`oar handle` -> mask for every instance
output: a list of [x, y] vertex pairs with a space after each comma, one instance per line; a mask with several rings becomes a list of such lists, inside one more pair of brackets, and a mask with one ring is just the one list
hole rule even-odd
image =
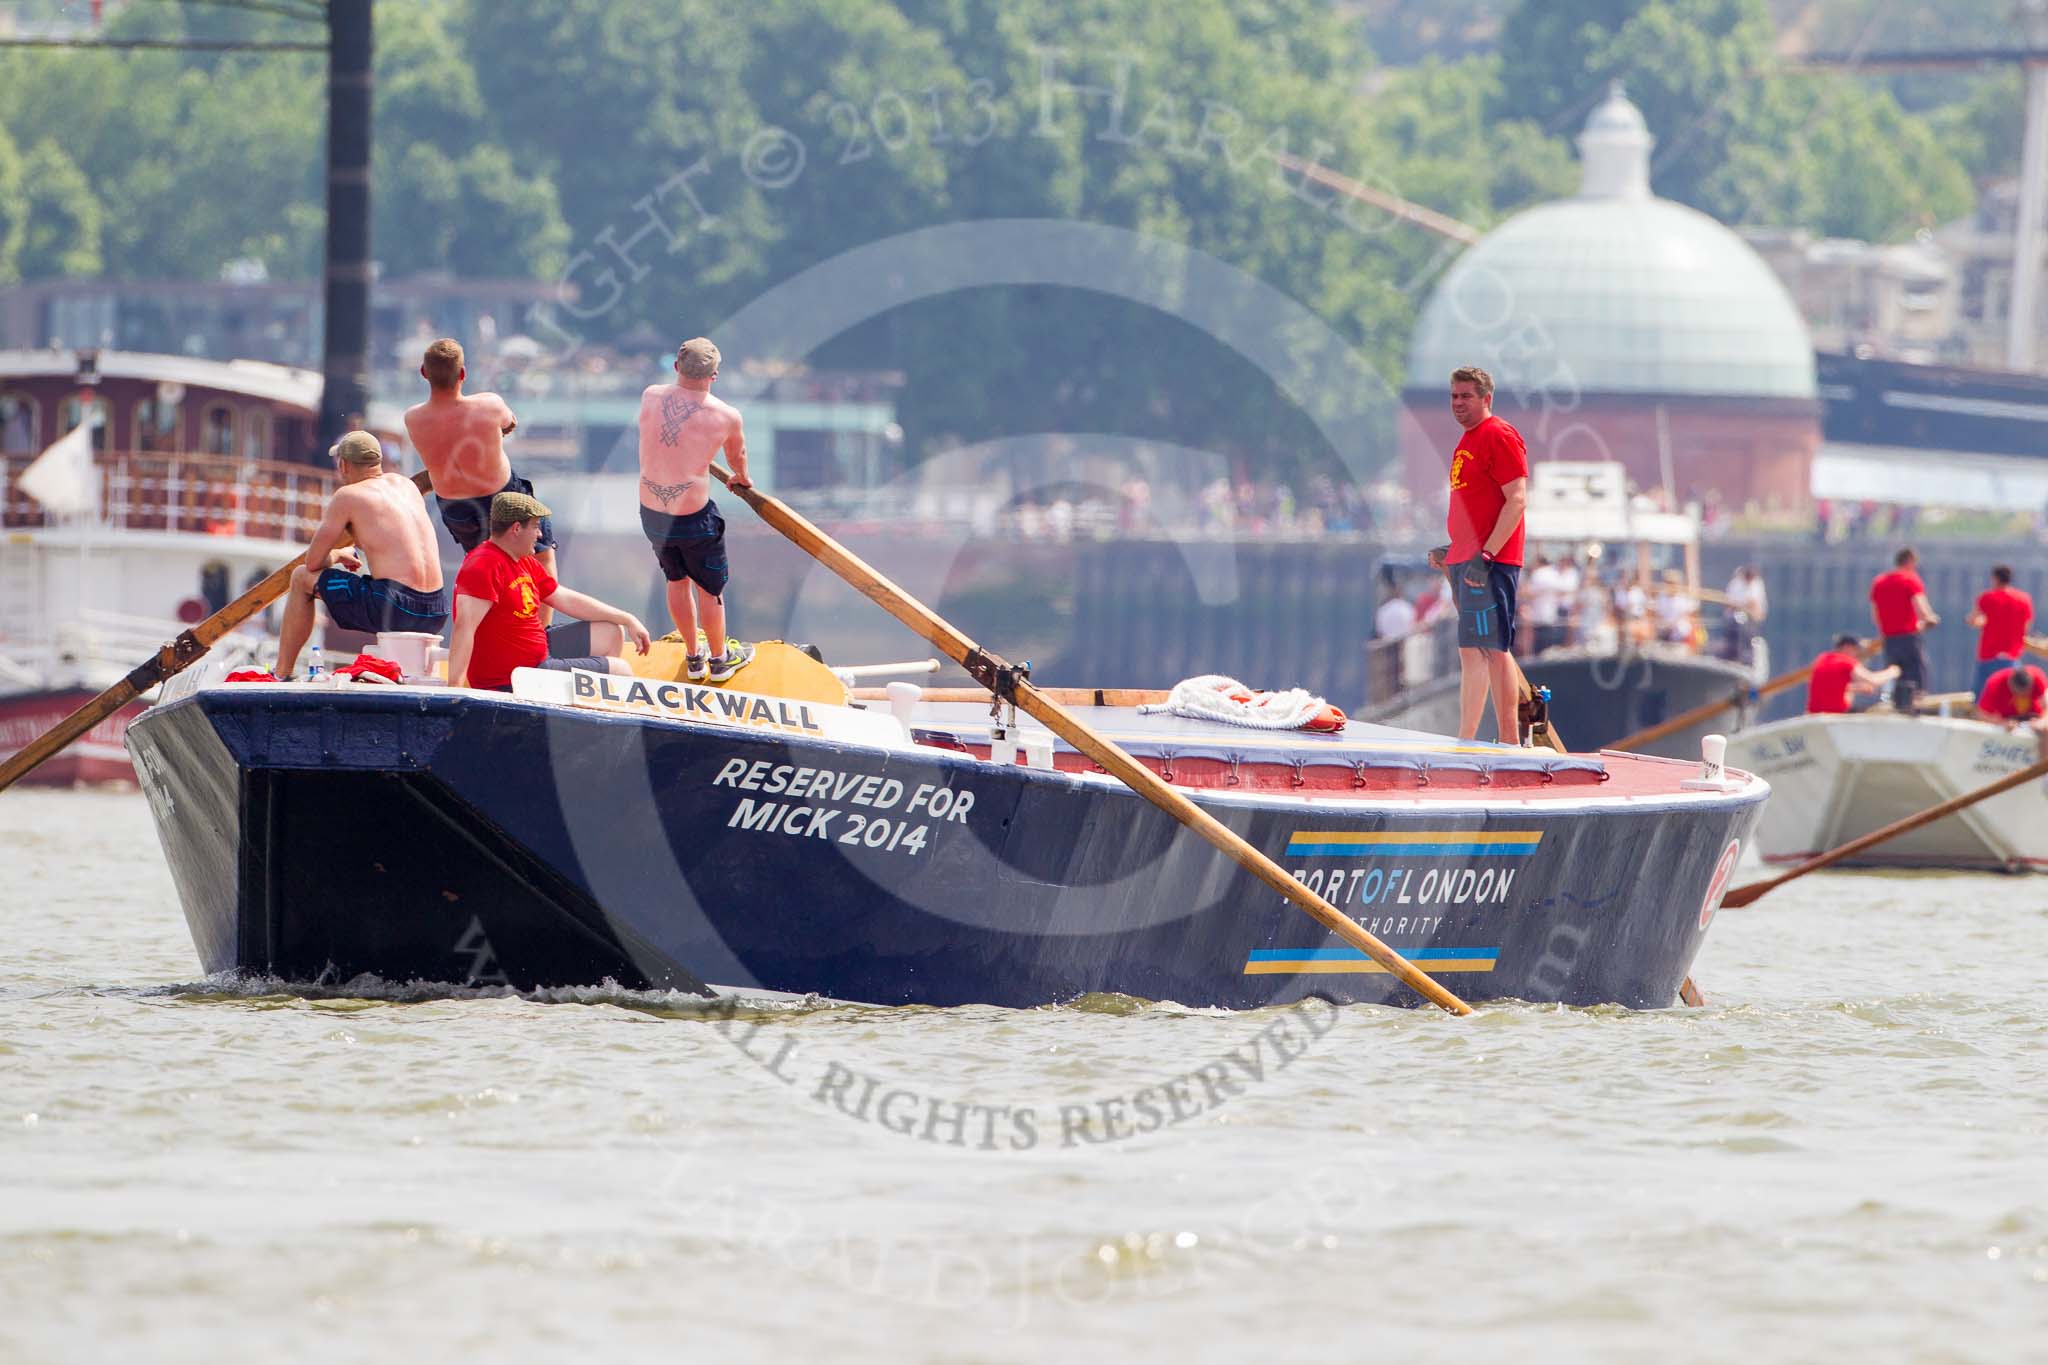
[[1871, 847], [1953, 814], [1971, 805], [2048, 775], [2048, 760], [2042, 760], [1989, 783], [1855, 839], [1806, 861], [1773, 878], [1731, 890], [1723, 900], [1724, 907], [1737, 908], [1750, 904], [1767, 892], [1808, 873], [1824, 868]]
[[[307, 560], [304, 552], [207, 618], [179, 634], [122, 679], [39, 736], [0, 765], [1, 792], [152, 687], [199, 661], [221, 637], [264, 609], [288, 588], [293, 572]], [[423, 494], [431, 490], [430, 476], [423, 469], [413, 477]], [[344, 535], [336, 548], [352, 543], [352, 538]]]
[[709, 472], [767, 522], [905, 625], [967, 669], [976, 680], [1038, 720], [1131, 789], [1210, 843], [1333, 933], [1359, 949], [1424, 998], [1454, 1014], [1471, 1014], [1471, 1007], [1295, 878], [1106, 738], [1099, 735], [1029, 682], [1022, 671], [984, 650], [780, 500], [752, 488], [733, 488], [729, 472], [715, 462]]

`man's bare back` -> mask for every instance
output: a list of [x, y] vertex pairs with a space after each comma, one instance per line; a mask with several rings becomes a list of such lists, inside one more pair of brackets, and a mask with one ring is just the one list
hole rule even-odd
[[444, 498], [488, 497], [504, 489], [512, 475], [502, 438], [517, 426], [506, 400], [494, 393], [463, 394], [436, 390], [427, 400], [410, 408], [403, 417], [407, 433], [429, 473], [436, 496]]
[[643, 392], [638, 419], [641, 505], [670, 516], [687, 516], [702, 509], [711, 496], [709, 467], [721, 450], [726, 451], [736, 477], [745, 486], [745, 448], [742, 419], [738, 409], [709, 393], [708, 388], [673, 384], [652, 385]]
[[338, 488], [331, 497], [321, 530], [346, 528], [355, 540], [355, 552], [368, 562], [369, 572], [375, 577], [390, 580], [421, 591], [432, 592], [443, 586], [443, 574], [433, 527], [423, 497], [411, 478], [389, 472]]

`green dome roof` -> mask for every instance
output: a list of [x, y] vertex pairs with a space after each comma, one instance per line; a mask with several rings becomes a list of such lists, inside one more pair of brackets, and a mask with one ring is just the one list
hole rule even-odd
[[1617, 88], [1590, 120], [1580, 142], [1585, 175], [1580, 196], [1518, 214], [1467, 251], [1453, 266], [1423, 309], [1410, 353], [1409, 383], [1417, 387], [1444, 387], [1453, 368], [1474, 363], [1491, 371], [1500, 390], [1563, 395], [1576, 392], [1815, 399], [1815, 358], [1806, 324], [1776, 275], [1744, 241], [1705, 214], [1648, 193], [1649, 135], [1637, 110]]

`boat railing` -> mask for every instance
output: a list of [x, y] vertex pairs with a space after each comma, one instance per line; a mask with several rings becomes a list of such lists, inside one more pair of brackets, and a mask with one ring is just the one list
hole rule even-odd
[[[319, 468], [229, 457], [155, 452], [110, 452], [95, 456], [100, 514], [92, 525], [115, 531], [194, 533], [304, 543], [316, 527], [334, 483], [331, 475]], [[70, 519], [50, 512], [18, 486], [21, 475], [35, 456], [0, 456], [0, 528], [23, 529], [68, 524]]]

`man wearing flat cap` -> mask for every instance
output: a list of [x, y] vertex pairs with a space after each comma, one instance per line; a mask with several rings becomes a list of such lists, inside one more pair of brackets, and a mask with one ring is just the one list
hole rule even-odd
[[[529, 494], [514, 491], [498, 493], [490, 502], [489, 537], [468, 554], [457, 574], [447, 676], [451, 684], [509, 692], [516, 668], [580, 669], [627, 674], [631, 671], [621, 656], [628, 637], [643, 655], [650, 647], [648, 632], [634, 615], [562, 586], [534, 552], [550, 509]], [[575, 619], [575, 623], [547, 629], [540, 614], [545, 606]]]
[[[372, 434], [361, 430], [348, 433], [330, 450], [340, 481], [312, 538], [304, 565], [295, 570], [285, 600], [275, 675], [288, 679], [313, 628], [315, 597], [325, 604], [333, 624], [355, 632], [414, 631], [439, 634], [451, 614], [434, 532], [421, 492], [410, 478], [384, 469], [381, 445]], [[338, 548], [345, 535], [354, 537], [352, 547]]]

